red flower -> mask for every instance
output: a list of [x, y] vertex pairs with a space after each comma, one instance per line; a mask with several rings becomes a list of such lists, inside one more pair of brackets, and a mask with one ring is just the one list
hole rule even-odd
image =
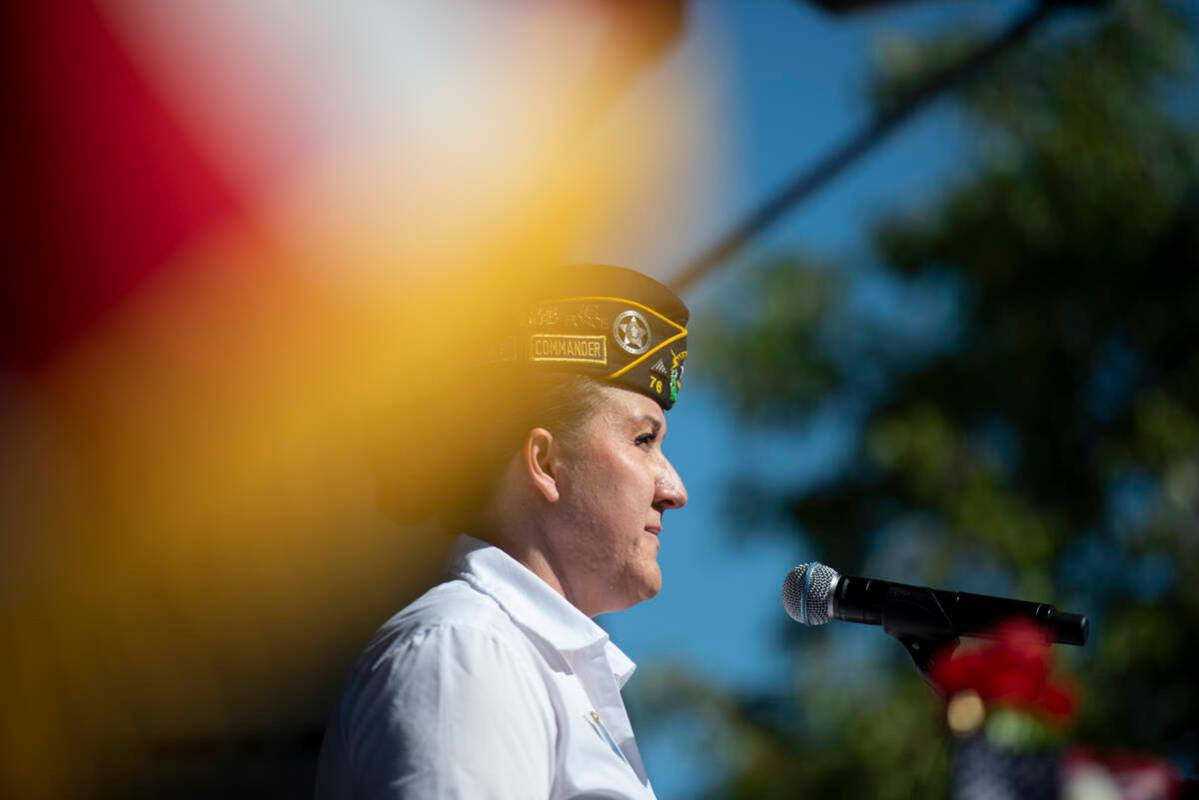
[[997, 632], [998, 638], [984, 646], [936, 661], [930, 674], [947, 698], [966, 690], [976, 692], [986, 705], [1022, 709], [1038, 713], [1057, 723], [1065, 723], [1074, 716], [1076, 705], [1073, 691], [1066, 686], [1049, 683], [1049, 637], [1041, 628], [1022, 620], [1012, 620], [1001, 625]]

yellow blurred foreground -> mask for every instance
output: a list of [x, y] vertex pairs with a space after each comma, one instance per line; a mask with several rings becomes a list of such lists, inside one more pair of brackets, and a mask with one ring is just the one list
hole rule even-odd
[[[394, 43], [422, 65], [413, 91], [446, 107], [398, 108], [341, 131], [269, 191], [258, 191], [244, 218], [202, 232], [82, 338], [31, 374], [8, 376], [0, 386], [0, 525], [0, 694], [0, 794], [13, 798], [72, 797], [120, 787], [153, 793], [143, 773], [155, 743], [265, 736], [322, 721], [347, 661], [380, 622], [435, 577], [447, 538], [427, 528], [398, 526], [379, 511], [371, 459], [397, 459], [410, 475], [427, 477], [431, 506], [455, 502], [446, 454], [469, 448], [472, 424], [459, 424], [475, 389], [472, 375], [488, 352], [486, 329], [506, 317], [532, 280], [576, 255], [577, 244], [617, 221], [692, 129], [693, 93], [654, 98], [662, 123], [613, 117], [615, 98], [665, 42], [622, 34], [638, 47], [609, 48], [620, 27], [587, 3], [574, 10], [518, 3], [502, 22], [519, 36], [510, 47], [494, 47], [467, 65], [451, 46], [460, 30], [474, 48], [485, 38], [465, 12], [424, 13], [438, 47], [425, 51], [415, 31], [396, 30]], [[102, 6], [155, 83], [180, 108], [200, 96], [189, 115], [218, 154], [228, 147], [212, 92], [176, 81], [198, 65], [171, 63], [171, 32], [188, 26], [136, 1]], [[209, 30], [228, 10], [202, 12]]]

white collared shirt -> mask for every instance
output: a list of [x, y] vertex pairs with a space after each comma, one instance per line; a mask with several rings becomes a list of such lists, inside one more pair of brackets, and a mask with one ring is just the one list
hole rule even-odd
[[636, 667], [599, 626], [520, 563], [495, 546], [461, 535], [448, 582], [436, 586], [384, 624], [362, 654], [326, 730], [317, 777], [316, 799], [385, 798], [654, 798], [620, 692]]

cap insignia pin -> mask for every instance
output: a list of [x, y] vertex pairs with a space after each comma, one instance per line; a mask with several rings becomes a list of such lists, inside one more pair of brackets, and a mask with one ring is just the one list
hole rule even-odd
[[623, 312], [616, 317], [613, 324], [613, 335], [618, 345], [627, 352], [633, 355], [641, 355], [649, 349], [651, 338], [649, 325], [644, 316], [635, 310], [630, 309]]

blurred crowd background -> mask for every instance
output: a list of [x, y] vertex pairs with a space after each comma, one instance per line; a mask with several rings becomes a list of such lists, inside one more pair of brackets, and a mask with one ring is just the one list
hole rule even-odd
[[1049, 602], [1092, 617], [1091, 643], [1056, 653], [1081, 698], [1074, 739], [1089, 746], [1156, 755], [1192, 777], [1199, 771], [1199, 703], [1187, 648], [1199, 621], [1199, 10], [1187, 2], [843, 2], [676, 0], [165, 4], [147, 0], [45, 0], [0, 11], [6, 107], [0, 304], [0, 795], [18, 797], [308, 797], [324, 722], [353, 656], [384, 619], [436, 579], [447, 537], [388, 517], [380, 464], [427, 503], [454, 503], [453, 458], [485, 422], [468, 413], [486, 326], [542, 271], [573, 260], [626, 264], [680, 287], [694, 311], [688, 381], [665, 443], [694, 500], [662, 539], [666, 587], [659, 599], [601, 621], [640, 665], [628, 699], [659, 797], [945, 797], [951, 757], [941, 707], [896, 644], [874, 629], [800, 629], [781, 615], [777, 587], [793, 562], [818, 558], [843, 572]]

